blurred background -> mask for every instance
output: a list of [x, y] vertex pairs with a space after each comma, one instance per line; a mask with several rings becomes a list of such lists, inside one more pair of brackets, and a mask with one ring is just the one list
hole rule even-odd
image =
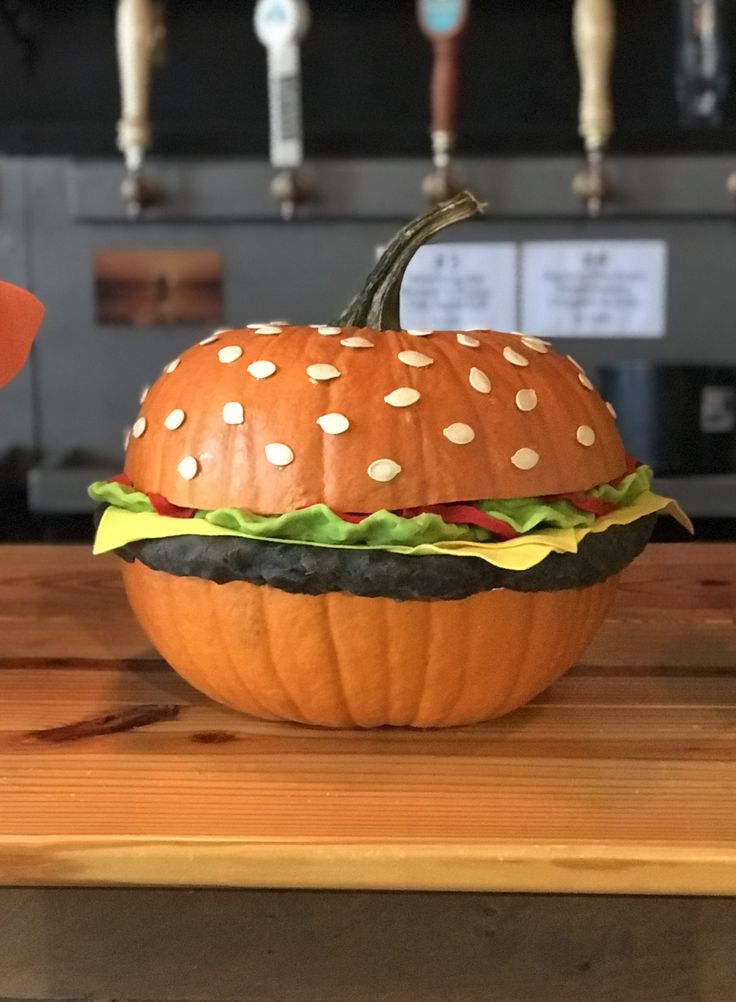
[[418, 254], [401, 293], [404, 326], [517, 329], [552, 339], [556, 351], [572, 354], [615, 408], [628, 449], [656, 469], [659, 489], [675, 494], [694, 517], [700, 538], [736, 539], [736, 88], [732, 79], [736, 36], [735, 0], [341, 0], [118, 0], [0, 0], [0, 277], [34, 291], [48, 310], [29, 367], [0, 394], [0, 540], [90, 539], [87, 483], [122, 469], [124, 433], [135, 419], [142, 390], [183, 348], [218, 328], [274, 319], [329, 323], [352, 296], [396, 227], [435, 201], [465, 186], [488, 204], [484, 218], [461, 224]]

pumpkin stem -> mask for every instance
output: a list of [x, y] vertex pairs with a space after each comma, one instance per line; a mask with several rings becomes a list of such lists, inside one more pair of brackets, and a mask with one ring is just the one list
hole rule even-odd
[[364, 288], [354, 298], [334, 324], [343, 327], [367, 327], [377, 330], [400, 330], [400, 289], [406, 268], [417, 250], [432, 237], [446, 227], [483, 211], [485, 206], [468, 191], [464, 191], [407, 224], [394, 236], [369, 275]]

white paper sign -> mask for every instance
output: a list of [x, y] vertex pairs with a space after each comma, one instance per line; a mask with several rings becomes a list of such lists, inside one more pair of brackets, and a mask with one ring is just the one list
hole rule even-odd
[[616, 337], [656, 338], [664, 336], [666, 323], [667, 249], [666, 242], [653, 240], [567, 241], [528, 242], [522, 246], [522, 330], [535, 335], [595, 338]]
[[488, 329], [513, 330], [517, 325], [517, 247], [510, 243], [467, 242], [463, 243], [446, 243], [424, 246], [419, 249], [407, 268], [401, 290], [400, 306], [402, 327], [406, 329]]

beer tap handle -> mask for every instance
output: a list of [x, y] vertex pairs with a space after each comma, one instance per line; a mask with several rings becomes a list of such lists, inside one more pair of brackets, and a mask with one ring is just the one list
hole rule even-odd
[[446, 200], [459, 192], [463, 186], [453, 175], [451, 165], [456, 139], [456, 120], [459, 90], [459, 74], [461, 38], [468, 21], [469, 0], [417, 0], [417, 15], [421, 29], [431, 43], [433, 61], [430, 88], [430, 110], [433, 169], [423, 181], [423, 192], [429, 201], [435, 203]]
[[573, 15], [574, 44], [580, 73], [581, 91], [579, 110], [579, 132], [584, 141], [586, 151], [597, 150], [602, 151], [606, 146], [613, 130], [613, 117], [610, 87], [610, 77], [615, 38], [615, 14], [613, 0], [575, 0]]
[[154, 62], [161, 59], [165, 33], [162, 8], [153, 0], [118, 0], [116, 27], [121, 93], [121, 114], [117, 129], [117, 144], [124, 157], [127, 175], [120, 189], [130, 217], [138, 217], [142, 208], [161, 200], [162, 193], [158, 184], [144, 177], [142, 171], [146, 154], [151, 144], [151, 130], [149, 114], [150, 78]]
[[615, 41], [615, 15], [614, 0], [575, 0], [573, 11], [573, 38], [580, 76], [579, 133], [583, 140], [588, 162], [586, 168], [577, 175], [573, 182], [573, 191], [585, 201], [590, 215], [599, 215], [602, 202], [612, 195], [612, 187], [604, 169], [603, 155], [613, 130], [613, 115], [610, 85], [611, 67]]
[[433, 44], [434, 54], [430, 94], [431, 116], [431, 131], [434, 165], [439, 168], [449, 167], [456, 140], [456, 116], [459, 86], [459, 61], [460, 47], [458, 35], [435, 39]]
[[301, 87], [301, 61], [300, 44], [309, 29], [310, 13], [306, 0], [258, 0], [255, 10], [254, 23], [256, 34], [267, 50], [270, 150], [270, 162], [276, 172], [271, 182], [271, 195], [279, 204], [282, 217], [287, 220], [293, 217], [297, 204], [308, 199], [312, 192], [301, 171], [304, 160]]

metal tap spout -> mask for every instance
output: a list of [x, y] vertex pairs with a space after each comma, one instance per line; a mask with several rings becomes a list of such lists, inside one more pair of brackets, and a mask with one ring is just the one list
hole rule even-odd
[[603, 203], [611, 198], [615, 190], [609, 174], [605, 167], [602, 150], [589, 150], [587, 154], [587, 163], [573, 178], [572, 189], [575, 195], [585, 203], [587, 213], [590, 218], [596, 218], [600, 216]]
[[125, 205], [127, 218], [132, 221], [139, 220], [144, 210], [165, 200], [162, 186], [155, 180], [142, 174], [140, 170], [129, 170], [123, 180], [120, 187], [121, 197]]
[[295, 168], [284, 168], [274, 175], [271, 182], [271, 196], [278, 203], [281, 217], [284, 221], [290, 221], [294, 218], [298, 205], [313, 199], [315, 193], [313, 187], [306, 179], [302, 172]]

